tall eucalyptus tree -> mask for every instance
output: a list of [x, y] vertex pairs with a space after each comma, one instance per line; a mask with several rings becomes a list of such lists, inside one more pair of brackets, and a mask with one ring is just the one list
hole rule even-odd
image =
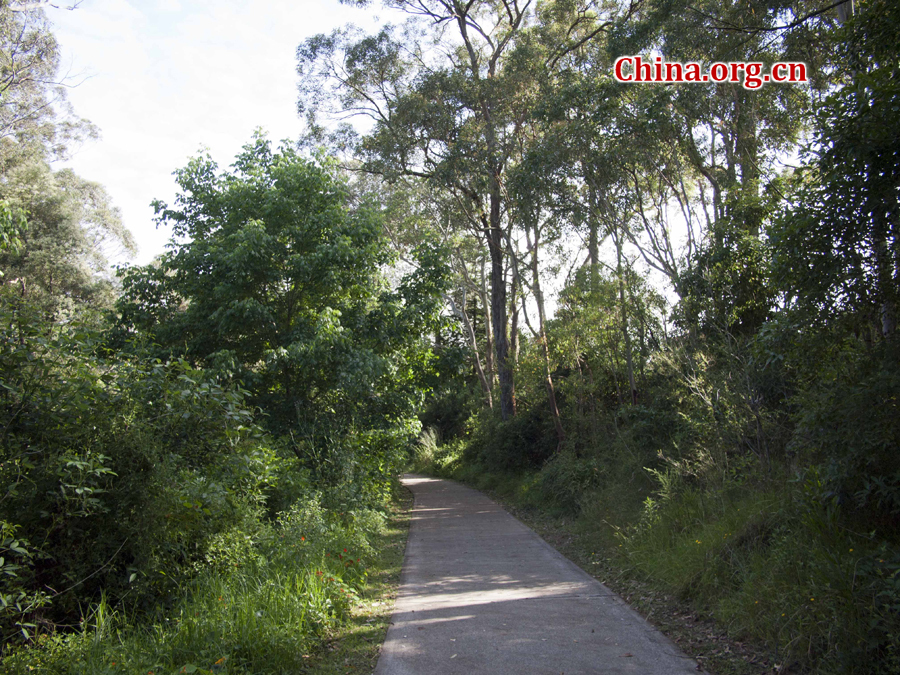
[[90, 123], [76, 116], [66, 100], [64, 80], [59, 73], [60, 51], [41, 3], [0, 2], [0, 239], [7, 244], [0, 247], [0, 277], [7, 286], [15, 285], [18, 297], [39, 303], [49, 317], [82, 305], [104, 306], [112, 303], [112, 278], [108, 258], [135, 251], [134, 241], [102, 186], [79, 177], [68, 169], [54, 170], [49, 162], [64, 158], [73, 145], [97, 132]]
[[[642, 249], [648, 262], [670, 275], [682, 300], [686, 316], [748, 334], [756, 330], [771, 312], [773, 296], [766, 280], [766, 256], [762, 236], [783, 196], [782, 179], [784, 158], [797, 149], [808, 126], [814, 99], [833, 77], [834, 65], [825, 46], [837, 20], [836, 4], [819, 0], [749, 0], [739, 3], [674, 1], [648, 3], [643, 14], [643, 30], [612, 46], [613, 55], [632, 53], [657, 54], [667, 61], [711, 63], [758, 62], [766, 69], [782, 61], [804, 62], [809, 83], [790, 83], [714, 82], [685, 85], [651, 85], [655, 92], [635, 99], [633, 110], [634, 127], [663, 141], [651, 155], [645, 169], [633, 172], [634, 193], [644, 196], [640, 216], [651, 247]], [[688, 225], [689, 247], [681, 258], [670, 255], [665, 241], [652, 233], [665, 233], [669, 207], [674, 205]]]
[[[413, 175], [444, 191], [486, 247], [490, 261], [490, 307], [495, 366], [500, 384], [500, 410], [504, 420], [515, 413], [515, 393], [508, 321], [509, 312], [507, 271], [513, 223], [508, 205], [508, 173], [520, 158], [523, 145], [534, 135], [533, 112], [540, 93], [540, 82], [559, 69], [566, 55], [581, 48], [612, 26], [615, 17], [635, 11], [635, 1], [623, 8], [580, 1], [534, 3], [530, 0], [388, 0], [385, 5], [409, 15], [402, 28], [386, 27], [374, 35], [362, 35], [349, 28], [307, 39], [298, 49], [301, 112], [306, 113], [313, 129], [318, 129], [324, 112], [341, 119], [360, 114], [371, 119], [372, 129], [355, 144], [364, 169], [391, 178]], [[353, 137], [346, 126], [338, 131], [342, 138]]]

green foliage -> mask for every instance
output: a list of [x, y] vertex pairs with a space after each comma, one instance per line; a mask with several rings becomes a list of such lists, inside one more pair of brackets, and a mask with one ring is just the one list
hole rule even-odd
[[241, 535], [246, 529], [222, 533], [208, 549], [209, 564], [186, 585], [171, 609], [148, 624], [134, 626], [125, 613], [115, 610], [104, 597], [89, 610], [79, 632], [66, 636], [43, 636], [36, 649], [22, 650], [5, 656], [0, 672], [12, 674], [32, 672], [33, 667], [54, 674], [138, 672], [171, 673], [290, 673], [305, 669], [306, 660], [318, 640], [347, 619], [350, 607], [366, 579], [366, 560], [372, 553], [369, 540], [383, 528], [384, 517], [375, 511], [337, 512], [325, 510], [313, 493], [271, 522], [259, 524], [252, 541]]
[[[15, 532], [20, 528], [5, 521], [0, 521], [0, 624], [5, 632], [15, 628], [27, 641], [38, 628], [32, 621], [34, 613], [49, 602], [49, 597], [43, 589], [34, 589], [32, 570], [35, 553], [28, 542], [17, 537]], [[9, 639], [8, 635], [4, 635], [4, 640]]]
[[[448, 441], [463, 437], [466, 431], [468, 420], [482, 404], [479, 394], [470, 383], [465, 381], [458, 372], [448, 373], [439, 389], [433, 391], [419, 417], [424, 429], [432, 428], [440, 439]], [[460, 357], [457, 363], [465, 357], [465, 352], [460, 349], [457, 353]]]
[[[619, 282], [615, 275], [599, 272], [592, 278], [587, 269], [582, 269], [562, 291], [556, 316], [548, 324], [548, 338], [559, 374], [566, 373], [559, 380], [560, 395], [574, 399], [577, 405], [570, 407], [570, 415], [577, 413], [581, 417], [600, 415], [622, 403], [628, 396], [629, 383], [626, 365], [627, 361], [621, 309], [619, 305]], [[623, 272], [627, 289], [625, 314], [631, 339], [632, 359], [636, 369], [639, 389], [646, 374], [646, 364], [654, 344], [662, 333], [660, 317], [664, 303], [662, 297], [632, 270]]]
[[743, 230], [741, 225], [736, 226], [730, 222], [720, 222], [714, 228], [710, 242], [698, 252], [688, 270], [681, 278], [679, 292], [683, 298], [678, 311], [680, 320], [687, 326], [695, 325], [704, 330], [717, 330], [744, 336], [753, 335], [770, 315], [774, 297], [769, 282], [769, 251], [759, 237]]
[[[22, 296], [42, 307], [47, 314], [62, 317], [87, 307], [104, 308], [112, 305], [114, 286], [107, 256], [118, 253], [134, 253], [135, 247], [132, 236], [122, 225], [119, 215], [102, 186], [80, 178], [69, 169], [53, 170], [42, 158], [30, 158], [3, 171], [3, 182], [0, 186], [0, 200], [8, 205], [2, 215], [5, 222], [3, 239], [11, 245], [0, 246], [0, 266], [7, 281], [17, 285]], [[27, 212], [27, 227], [23, 226]]]
[[385, 485], [406, 442], [419, 431], [413, 413], [423, 400], [436, 359], [426, 336], [439, 330], [438, 299], [445, 283], [441, 252], [425, 242], [414, 253], [419, 266], [390, 289], [380, 272], [393, 258], [382, 237], [376, 211], [365, 204], [351, 210], [347, 205], [349, 191], [332, 165], [305, 160], [288, 147], [275, 152], [260, 135], [237, 158], [231, 172], [220, 172], [208, 157], [197, 157], [176, 175], [182, 191], [173, 208], [157, 202], [158, 220], [171, 225], [177, 238], [156, 265], [124, 270], [117, 340], [136, 335], [152, 342], [159, 355], [176, 355], [206, 367], [248, 390], [251, 403], [264, 409], [266, 426], [286, 441], [321, 485], [344, 486], [343, 500], [365, 501], [367, 489]]
[[430, 473], [450, 477], [459, 466], [465, 443], [464, 438], [454, 438], [444, 441], [434, 427], [425, 427], [421, 433], [411, 456], [408, 469], [416, 473]]
[[0, 277], [7, 283], [16, 283], [22, 296], [41, 303], [48, 314], [68, 314], [86, 304], [102, 306], [112, 303], [112, 286], [106, 257], [121, 252], [134, 252], [134, 244], [102, 187], [78, 177], [70, 169], [52, 170], [50, 162], [65, 158], [72, 145], [97, 134], [89, 123], [76, 117], [66, 101], [66, 79], [58, 75], [60, 53], [42, 8], [32, 5], [14, 7], [7, 1], [0, 6], [0, 179]]
[[[373, 553], [369, 541], [382, 528], [384, 517], [378, 510], [347, 506], [347, 493], [315, 491], [297, 456], [257, 427], [242, 390], [182, 361], [114, 360], [100, 348], [100, 334], [84, 324], [51, 325], [37, 309], [8, 294], [4, 296], [0, 368], [3, 438], [0, 561], [0, 617], [5, 642], [2, 672], [30, 672], [31, 667], [54, 673], [137, 671], [178, 672], [193, 665], [197, 672], [278, 673], [296, 670], [317, 641], [344, 618], [367, 578], [366, 561]], [[365, 482], [358, 500], [374, 505], [382, 495], [363, 471], [351, 475]], [[378, 457], [378, 443], [397, 441], [366, 437], [357, 452]], [[65, 636], [54, 628], [81, 624], [81, 631]]]
[[468, 440], [466, 447], [467, 459], [472, 462], [515, 472], [522, 468], [539, 466], [556, 452], [557, 444], [552, 420], [546, 407], [546, 402], [544, 398], [539, 403], [521, 412], [504, 423], [489, 411], [482, 411], [478, 416], [473, 418], [474, 432]]
[[18, 211], [11, 207], [8, 201], [4, 200], [0, 200], [0, 251], [6, 251], [17, 252], [22, 246], [21, 234], [26, 229], [27, 223], [23, 212]]
[[3, 104], [0, 108], [0, 173], [5, 174], [9, 167], [29, 157], [40, 156], [51, 160], [65, 157], [71, 146], [84, 138], [96, 135], [96, 130], [87, 122], [74, 114], [66, 99], [66, 88], [69, 78], [59, 76], [60, 54], [59, 46], [50, 29], [50, 23], [42, 8], [30, 3], [3, 1], [0, 5], [0, 91], [3, 97]]
[[589, 492], [596, 489], [602, 482], [602, 466], [596, 457], [587, 458], [577, 457], [573, 452], [563, 452], [555, 455], [542, 466], [535, 487], [539, 492], [543, 502], [571, 513], [577, 513], [582, 505], [582, 501]]
[[[201, 565], [214, 536], [239, 524], [257, 521], [269, 488], [278, 485], [278, 474], [297, 460], [281, 460], [261, 430], [254, 425], [240, 390], [223, 386], [185, 362], [161, 363], [118, 362], [97, 356], [99, 335], [84, 324], [52, 325], [42, 321], [38, 310], [5, 293], [0, 308], [0, 423], [4, 429], [0, 475], [4, 497], [0, 511], [8, 529], [31, 544], [7, 548], [26, 550], [15, 576], [0, 577], [5, 597], [30, 598], [32, 615], [38, 598], [53, 600], [43, 612], [44, 622], [73, 621], [84, 601], [104, 590], [113, 605], [128, 594], [137, 603], [158, 601], [193, 574], [194, 566]], [[3, 628], [7, 634], [18, 617], [5, 614]]]
[[[38, 665], [53, 672], [114, 672], [112, 661], [146, 670], [256, 672], [301, 668], [303, 654], [345, 615], [366, 579], [365, 558], [373, 553], [368, 540], [380, 529], [387, 484], [420, 426], [412, 413], [444, 370], [456, 368], [452, 349], [436, 355], [428, 338], [447, 329], [437, 312], [445, 281], [442, 250], [424, 241], [412, 254], [419, 265], [391, 288], [381, 274], [393, 257], [384, 244], [374, 207], [347, 208], [348, 190], [333, 166], [306, 161], [289, 149], [274, 154], [261, 137], [237, 160], [233, 173], [218, 175], [209, 160], [197, 159], [178, 175], [183, 190], [174, 209], [158, 205], [160, 219], [172, 222], [179, 240], [157, 265], [124, 272], [126, 294], [112, 328], [85, 309], [100, 262], [78, 283], [53, 289], [41, 285], [42, 273], [65, 285], [64, 267], [86, 260], [74, 237], [89, 223], [101, 232], [108, 209], [100, 189], [38, 163], [20, 166], [16, 181], [3, 183], [29, 203], [28, 237], [12, 231], [1, 255], [21, 286], [0, 288], [0, 491], [0, 593], [4, 667], [15, 673]], [[80, 624], [83, 631], [67, 636], [57, 631]]]
[[821, 365], [817, 379], [798, 396], [798, 427], [791, 446], [794, 451], [803, 454], [819, 465], [824, 488], [821, 499], [837, 498], [843, 506], [868, 514], [880, 528], [892, 529], [900, 520], [900, 430], [897, 409], [900, 398], [900, 370], [890, 348], [879, 349], [884, 358], [874, 358], [869, 349], [846, 349], [833, 360]]
[[846, 528], [835, 500], [821, 502], [823, 485], [813, 473], [795, 483], [780, 482], [761, 489], [737, 475], [719, 490], [705, 491], [672, 484], [673, 473], [658, 473], [658, 493], [647, 501], [640, 522], [620, 535], [620, 552], [634, 569], [661, 582], [667, 589], [707, 609], [723, 621], [736, 636], [752, 635], [767, 641], [781, 662], [804, 661], [816, 667], [816, 672], [889, 673], [896, 667], [898, 549], [894, 544]]
[[888, 131], [900, 125], [900, 87], [898, 83], [895, 34], [900, 26], [900, 13], [895, 3], [879, 0], [860, 5], [859, 11], [844, 30], [839, 52], [850, 69], [844, 85], [830, 94], [818, 109], [814, 142], [806, 152], [806, 166], [795, 176], [793, 198], [770, 232], [774, 250], [773, 273], [779, 288], [802, 323], [841, 325], [856, 332], [892, 333], [896, 318], [898, 265], [897, 248], [896, 186], [900, 172], [900, 150], [896, 135]]

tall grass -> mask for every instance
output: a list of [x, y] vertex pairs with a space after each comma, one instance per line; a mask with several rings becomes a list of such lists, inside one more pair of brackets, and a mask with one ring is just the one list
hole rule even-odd
[[7, 656], [0, 667], [2, 673], [12, 675], [40, 672], [56, 675], [94, 674], [140, 674], [213, 673], [275, 675], [300, 672], [311, 651], [316, 649], [327, 632], [347, 618], [350, 607], [366, 577], [365, 557], [370, 550], [367, 538], [381, 527], [382, 519], [373, 512], [329, 514], [312, 501], [298, 504], [257, 540], [252, 554], [242, 563], [233, 563], [230, 569], [212, 565], [200, 573], [171, 608], [150, 621], [138, 610], [131, 617], [122, 611], [112, 611], [104, 598], [86, 613], [80, 630], [67, 636], [43, 636], [38, 643]]

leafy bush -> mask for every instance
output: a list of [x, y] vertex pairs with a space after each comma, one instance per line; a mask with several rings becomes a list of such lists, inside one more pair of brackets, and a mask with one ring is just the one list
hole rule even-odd
[[640, 574], [662, 584], [665, 589], [715, 615], [734, 635], [765, 640], [782, 663], [803, 662], [824, 673], [894, 673], [897, 665], [896, 638], [900, 630], [898, 580], [900, 576], [900, 548], [895, 544], [848, 528], [836, 500], [822, 503], [823, 482], [814, 472], [800, 479], [756, 485], [746, 481], [730, 482], [714, 490], [685, 486], [676, 471], [657, 472], [657, 493], [646, 501], [641, 519], [630, 527], [619, 529], [620, 560]]
[[894, 530], [900, 522], [900, 419], [897, 402], [900, 398], [900, 368], [893, 352], [894, 345], [883, 345], [877, 350], [861, 347], [846, 349], [820, 366], [821, 372], [799, 395], [798, 427], [791, 444], [791, 450], [819, 464], [823, 488], [822, 499], [836, 498], [843, 506], [878, 516], [880, 529]]
[[538, 474], [536, 487], [546, 504], [574, 513], [578, 512], [585, 494], [599, 486], [602, 480], [602, 468], [596, 457], [580, 458], [570, 451], [564, 451], [557, 454], [545, 463]]
[[540, 404], [521, 411], [515, 416], [504, 422], [495, 417], [491, 411], [483, 411], [472, 419], [476, 430], [468, 441], [466, 450], [469, 460], [494, 468], [512, 471], [538, 467], [556, 452], [557, 442], [552, 421], [546, 408]]
[[138, 605], [158, 602], [204, 567], [209, 546], [238, 525], [251, 533], [261, 516], [269, 487], [276, 484], [281, 463], [272, 444], [253, 422], [239, 389], [221, 386], [214, 378], [182, 361], [147, 364], [117, 361], [98, 356], [99, 334], [83, 322], [63, 326], [48, 324], [15, 298], [4, 297], [0, 303], [0, 422], [4, 429], [0, 475], [5, 498], [0, 505], [7, 547], [18, 557], [16, 575], [0, 576], [3, 596], [16, 599], [27, 618], [5, 611], [3, 630], [9, 636], [22, 621], [35, 625], [31, 631], [51, 629], [55, 623], [76, 623], [83, 606], [104, 592], [112, 607], [125, 597]]
[[127, 351], [129, 338], [136, 334], [151, 345], [147, 348], [162, 359], [185, 358], [246, 390], [247, 402], [265, 412], [257, 421], [282, 440], [333, 505], [356, 505], [379, 501], [420, 427], [416, 415], [440, 365], [452, 366], [451, 348], [436, 356], [427, 337], [447, 327], [440, 316], [440, 297], [446, 285], [446, 259], [439, 247], [424, 241], [412, 253], [417, 267], [390, 287], [383, 272], [395, 257], [383, 235], [377, 204], [352, 202], [347, 183], [330, 159], [308, 160], [287, 144], [277, 149], [258, 133], [227, 170], [222, 170], [207, 156], [196, 157], [175, 174], [180, 190], [172, 206], [156, 202], [157, 220], [172, 227], [176, 237], [156, 265], [122, 269], [123, 290], [114, 329], [110, 331], [111, 343]]
[[131, 625], [124, 612], [113, 609], [104, 598], [89, 611], [79, 633], [42, 637], [35, 648], [8, 654], [0, 667], [0, 672], [10, 674], [29, 673], [34, 668], [57, 675], [128, 672], [148, 673], [215, 672], [238, 674], [292, 673], [304, 670], [304, 660], [320, 638], [347, 617], [351, 605], [366, 578], [366, 557], [371, 554], [370, 537], [381, 530], [384, 520], [378, 511], [333, 512], [323, 508], [319, 497], [313, 495], [297, 503], [274, 522], [257, 524], [255, 536], [247, 536], [244, 529], [236, 528], [213, 535], [207, 550], [208, 564], [185, 586], [171, 609], [146, 625]]

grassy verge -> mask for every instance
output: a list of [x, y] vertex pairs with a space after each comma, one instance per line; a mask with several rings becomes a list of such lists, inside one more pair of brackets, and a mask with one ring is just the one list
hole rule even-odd
[[397, 483], [388, 513], [364, 510], [337, 513], [325, 510], [314, 501], [298, 502], [270, 526], [263, 528], [238, 556], [228, 556], [228, 564], [204, 571], [193, 580], [165, 613], [150, 621], [111, 610], [103, 600], [86, 613], [81, 630], [65, 635], [51, 633], [7, 656], [0, 665], [2, 675], [24, 675], [37, 672], [59, 675], [93, 674], [102, 675], [293, 675], [297, 673], [367, 673], [373, 670], [390, 617], [404, 554], [409, 514], [409, 493]]
[[412, 503], [412, 494], [404, 487], [398, 484], [385, 528], [373, 545], [376, 553], [369, 567], [368, 583], [360, 594], [359, 602], [352, 608], [349, 621], [331, 632], [321, 648], [308, 658], [308, 673], [316, 675], [334, 675], [352, 673], [371, 673], [375, 668], [390, 621], [397, 593], [408, 533]]
[[657, 583], [619, 564], [602, 534], [598, 534], [581, 519], [541, 512], [533, 507], [523, 508], [499, 496], [499, 500], [518, 518], [527, 524], [564, 555], [618, 594], [697, 662], [707, 672], [719, 675], [758, 675], [762, 673], [785, 673], [789, 672], [763, 644], [734, 639], [723, 627], [690, 603], [678, 599], [662, 584]]

